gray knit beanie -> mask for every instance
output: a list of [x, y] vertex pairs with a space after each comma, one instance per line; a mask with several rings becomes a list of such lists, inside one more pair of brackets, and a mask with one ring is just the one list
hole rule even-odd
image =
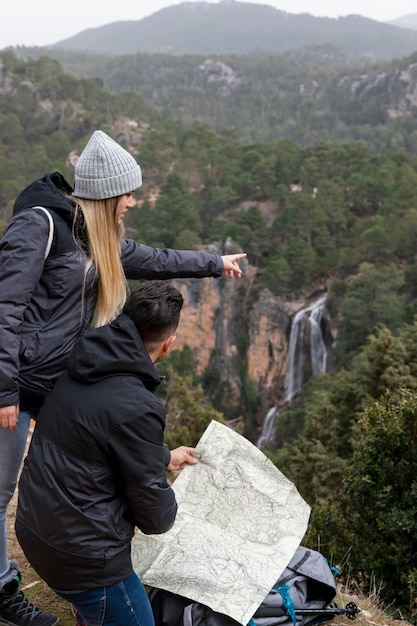
[[104, 199], [119, 196], [133, 191], [142, 185], [142, 177], [140, 167], [132, 156], [116, 142], [100, 129], [93, 133], [75, 165], [75, 181], [73, 195], [80, 198], [89, 199]]

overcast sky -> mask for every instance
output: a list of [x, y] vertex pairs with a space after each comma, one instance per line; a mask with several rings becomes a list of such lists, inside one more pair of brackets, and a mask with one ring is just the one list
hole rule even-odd
[[[117, 21], [140, 20], [168, 6], [181, 3], [174, 0], [118, 0], [98, 2], [94, 0], [72, 0], [68, 3], [57, 0], [2, 0], [2, 7], [0, 13], [0, 49], [10, 46], [24, 45], [29, 46], [35, 45], [40, 46], [56, 43], [89, 28], [94, 28]], [[380, 21], [386, 21], [417, 12], [417, 0], [397, 0], [391, 2], [380, 0], [304, 0], [250, 0], [254, 3], [270, 5], [292, 14], [305, 12], [318, 16], [336, 17], [351, 14], [356, 14]], [[207, 0], [213, 3], [217, 0]]]

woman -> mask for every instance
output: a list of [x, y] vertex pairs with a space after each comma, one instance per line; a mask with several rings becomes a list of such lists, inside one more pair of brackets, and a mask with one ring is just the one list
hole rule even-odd
[[[237, 261], [246, 254], [222, 256], [198, 252], [151, 248], [124, 238], [123, 217], [133, 205], [133, 193], [142, 183], [140, 167], [129, 153], [102, 131], [95, 131], [75, 165], [74, 191], [59, 173], [49, 173], [29, 185], [16, 200], [13, 218], [0, 242], [0, 425], [0, 518], [0, 618], [19, 626], [51, 626], [57, 623], [55, 616], [41, 611], [31, 604], [20, 589], [20, 575], [16, 561], [8, 560], [6, 541], [6, 510], [14, 491], [27, 439], [30, 419], [35, 418], [45, 396], [63, 370], [67, 358], [77, 338], [84, 334], [88, 328], [102, 326], [115, 319], [122, 309], [126, 298], [126, 279], [150, 279], [154, 278], [242, 276]], [[52, 247], [45, 258], [50, 227], [48, 218], [38, 206], [46, 208], [53, 217], [54, 231]]]

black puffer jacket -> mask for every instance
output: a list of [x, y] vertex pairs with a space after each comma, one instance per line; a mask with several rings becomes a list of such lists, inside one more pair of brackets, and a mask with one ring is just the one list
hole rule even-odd
[[[21, 408], [37, 410], [59, 374], [63, 371], [66, 359], [76, 339], [85, 333], [91, 323], [96, 303], [96, 291], [94, 287], [94, 270], [90, 270], [87, 279], [85, 301], [81, 298], [86, 256], [75, 242], [72, 235], [74, 204], [67, 198], [72, 189], [62, 176], [56, 172], [47, 174], [30, 184], [18, 197], [14, 209], [14, 217], [0, 242], [0, 407], [20, 404]], [[220, 276], [224, 270], [220, 255], [197, 252], [153, 248], [139, 244], [132, 240], [122, 240], [121, 257], [126, 277], [130, 279], [157, 279]], [[54, 241], [46, 262], [44, 257], [49, 231], [48, 217], [41, 211], [31, 209], [38, 204], [49, 209], [54, 219]], [[85, 237], [80, 227], [78, 235], [81, 240]]]
[[46, 582], [56, 589], [89, 589], [118, 582], [131, 574], [130, 543], [135, 525], [145, 533], [163, 533], [173, 525], [177, 508], [174, 492], [166, 483], [165, 472], [170, 453], [163, 443], [165, 416], [163, 405], [152, 392], [160, 382], [160, 378], [132, 321], [123, 314], [111, 324], [91, 331], [78, 341], [69, 359], [69, 366], [46, 399], [38, 417], [32, 441], [19, 484], [19, 501], [16, 526], [19, 540], [30, 562]]

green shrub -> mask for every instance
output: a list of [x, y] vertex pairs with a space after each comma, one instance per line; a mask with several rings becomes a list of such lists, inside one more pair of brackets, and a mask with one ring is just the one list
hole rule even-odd
[[387, 393], [378, 400], [365, 407], [360, 419], [361, 430], [352, 459], [345, 473], [344, 487], [340, 494], [334, 495], [328, 504], [323, 506], [312, 523], [311, 536], [319, 535], [328, 552], [341, 556], [349, 551], [350, 576], [368, 587], [372, 579], [381, 589], [381, 598], [392, 603], [417, 624], [417, 590], [416, 567], [417, 539], [417, 393], [402, 389], [396, 394]]

